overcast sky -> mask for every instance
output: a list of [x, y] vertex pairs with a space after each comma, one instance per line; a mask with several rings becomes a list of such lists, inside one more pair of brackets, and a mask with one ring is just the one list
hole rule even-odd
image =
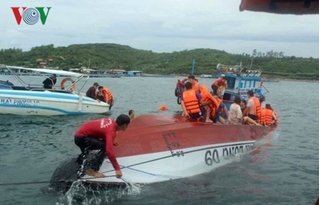
[[[0, 17], [1, 24], [0, 31], [0, 48], [10, 48], [14, 47], [21, 48], [26, 51], [35, 46], [54, 44], [54, 46], [67, 46], [73, 44], [98, 43], [113, 43], [125, 45], [138, 49], [151, 50], [155, 52], [170, 52], [188, 49], [205, 48], [224, 50], [230, 53], [240, 53], [245, 52], [251, 54], [253, 49], [264, 52], [273, 50], [278, 52], [282, 51], [286, 55], [292, 55], [304, 57], [319, 57], [319, 15], [305, 15], [301, 16], [291, 15], [282, 15], [245, 11], [239, 12], [240, 0], [102, 0], [45, 0], [11, 0], [1, 2]], [[22, 20], [20, 25], [17, 25], [14, 15], [10, 7], [51, 7], [45, 26], [40, 21], [34, 25], [28, 25]]]

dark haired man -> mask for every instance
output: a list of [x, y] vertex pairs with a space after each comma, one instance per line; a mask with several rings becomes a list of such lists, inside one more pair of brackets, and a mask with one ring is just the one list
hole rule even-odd
[[[109, 118], [105, 118], [94, 120], [88, 121], [78, 128], [74, 135], [74, 141], [76, 145], [80, 148], [81, 152], [79, 156], [77, 161], [81, 168], [78, 171], [78, 176], [81, 177], [87, 174], [94, 177], [105, 177], [102, 173], [98, 172], [103, 162], [106, 155], [110, 161], [115, 169], [116, 177], [122, 177], [122, 173], [119, 165], [115, 156], [113, 148], [116, 135], [117, 131], [125, 131], [130, 123], [130, 119], [128, 115], [122, 114], [117, 117], [115, 121]], [[88, 156], [91, 150], [101, 150], [96, 154], [95, 159], [91, 160], [85, 160]]]
[[55, 85], [57, 80], [56, 75], [57, 74], [53, 74], [51, 77], [47, 78], [43, 81], [43, 85], [45, 86], [42, 86], [46, 89], [52, 89], [54, 85]]
[[195, 77], [194, 75], [190, 75], [189, 77], [188, 75], [188, 81], [191, 82], [192, 86], [193, 89], [197, 92], [201, 91], [200, 90], [198, 83], [198, 81]]
[[94, 86], [92, 86], [87, 90], [86, 95], [88, 97], [93, 98], [91, 99], [96, 99], [97, 97], [97, 89], [99, 86], [100, 85], [96, 82], [92, 85]]
[[134, 119], [135, 115], [135, 114], [134, 110], [129, 110], [128, 114], [131, 120]]

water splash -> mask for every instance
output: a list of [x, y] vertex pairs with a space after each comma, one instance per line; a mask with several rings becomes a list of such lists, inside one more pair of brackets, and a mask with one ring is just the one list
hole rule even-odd
[[139, 195], [142, 191], [143, 186], [138, 184], [134, 184], [124, 180], [124, 186], [100, 185], [96, 184], [94, 187], [86, 186], [84, 185], [83, 181], [79, 180], [74, 182], [71, 186], [69, 190], [64, 196], [60, 197], [59, 202], [56, 203], [56, 205], [75, 205], [73, 204], [92, 205], [109, 204], [112, 202], [128, 196]]

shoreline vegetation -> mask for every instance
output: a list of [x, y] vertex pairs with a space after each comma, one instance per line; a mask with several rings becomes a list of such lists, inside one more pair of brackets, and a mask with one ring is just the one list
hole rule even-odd
[[231, 66], [238, 65], [241, 61], [244, 68], [251, 69], [249, 68], [262, 70], [262, 75], [264, 79], [277, 80], [319, 81], [319, 58], [305, 58], [293, 56], [285, 56], [283, 52], [269, 51], [265, 53], [253, 50], [252, 54], [231, 54], [224, 51], [212, 49], [197, 49], [178, 51], [167, 53], [159, 53], [148, 50], [135, 49], [125, 45], [113, 44], [78, 44], [66, 46], [56, 47], [52, 44], [47, 45], [37, 46], [27, 51], [23, 51], [19, 48], [0, 49], [0, 64], [29, 67], [39, 67], [43, 66], [57, 68], [66, 70], [83, 67], [102, 70], [121, 69], [128, 71], [133, 70], [140, 71], [147, 74], [174, 75], [178, 75], [183, 76], [191, 72], [192, 59], [196, 60], [194, 75], [199, 76], [202, 74], [217, 75], [217, 64], [222, 64]]

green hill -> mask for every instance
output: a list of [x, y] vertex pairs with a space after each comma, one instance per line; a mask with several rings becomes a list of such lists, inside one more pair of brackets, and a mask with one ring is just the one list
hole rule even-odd
[[23, 52], [20, 48], [4, 49], [0, 50], [0, 63], [10, 65], [32, 67], [38, 67], [40, 63], [44, 63], [49, 67], [58, 67], [63, 69], [76, 68], [82, 66], [103, 69], [114, 69], [139, 70], [147, 73], [168, 74], [185, 74], [190, 73], [192, 60], [194, 57], [196, 60], [196, 65], [195, 74], [216, 74], [216, 67], [218, 63], [229, 65], [235, 65], [241, 62], [244, 67], [249, 67], [253, 58], [253, 68], [262, 70], [264, 75], [271, 77], [318, 80], [319, 72], [319, 59], [311, 58], [304, 58], [292, 56], [284, 56], [283, 52], [278, 52], [270, 51], [266, 53], [257, 52], [255, 49], [252, 54], [231, 54], [223, 51], [212, 49], [199, 49], [179, 51], [170, 53], [160, 53], [144, 50], [135, 49], [128, 46], [113, 44], [86, 44], [72, 45], [65, 47], [55, 47], [51, 44], [35, 47], [28, 51]]

